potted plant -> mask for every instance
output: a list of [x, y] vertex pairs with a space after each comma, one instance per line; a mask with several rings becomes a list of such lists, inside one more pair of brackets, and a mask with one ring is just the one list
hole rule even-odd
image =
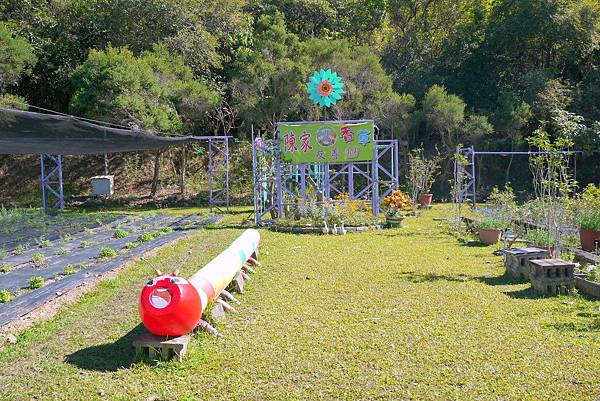
[[399, 190], [393, 192], [390, 196], [385, 197], [383, 201], [383, 208], [385, 212], [386, 224], [389, 227], [400, 227], [405, 217], [405, 213], [412, 203], [411, 199], [403, 192]]
[[475, 226], [476, 226], [479, 238], [482, 243], [488, 245], [492, 245], [498, 243], [500, 240], [502, 232], [510, 225], [507, 222], [501, 219], [492, 217], [486, 217], [476, 222]]
[[422, 207], [430, 207], [431, 205], [433, 196], [430, 192], [433, 184], [439, 173], [440, 165], [440, 161], [439, 157], [429, 158], [425, 158], [423, 149], [420, 148], [409, 152], [409, 170], [407, 178], [411, 193], [411, 197], [413, 204], [419, 203]]
[[581, 195], [574, 203], [574, 213], [580, 228], [579, 234], [582, 248], [587, 251], [595, 251], [597, 247], [597, 243], [600, 239], [600, 187], [597, 187], [593, 184], [589, 184], [584, 190]]

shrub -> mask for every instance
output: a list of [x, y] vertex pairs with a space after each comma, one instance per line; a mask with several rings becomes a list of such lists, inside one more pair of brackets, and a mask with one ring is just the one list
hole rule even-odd
[[594, 231], [600, 231], [600, 187], [597, 187], [593, 184], [589, 184], [583, 191], [573, 204], [574, 214], [579, 225], [583, 229]]
[[129, 234], [126, 230], [119, 228], [117, 229], [116, 229], [114, 234], [113, 237], [119, 239], [126, 238]]
[[8, 290], [0, 290], [0, 303], [4, 303], [9, 302], [14, 298], [10, 293]]
[[99, 258], [111, 258], [117, 256], [117, 251], [109, 247], [102, 247], [99, 253]]
[[44, 285], [44, 281], [43, 277], [39, 276], [33, 276], [35, 277], [31, 277], [29, 281], [29, 288], [33, 290], [41, 287]]
[[502, 230], [506, 229], [510, 226], [510, 222], [506, 220], [500, 218], [494, 217], [485, 217], [479, 220], [474, 223], [474, 227], [478, 229], [495, 229]]
[[591, 266], [589, 270], [586, 278], [590, 281], [594, 281], [599, 282], [600, 280], [600, 266]]
[[553, 243], [552, 239], [549, 237], [547, 232], [543, 230], [529, 230], [524, 236], [524, 240], [529, 244], [539, 247], [547, 247], [549, 243]]

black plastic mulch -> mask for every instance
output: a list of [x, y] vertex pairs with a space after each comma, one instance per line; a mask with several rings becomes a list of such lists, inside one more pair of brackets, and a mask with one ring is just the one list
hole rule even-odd
[[[16, 290], [26, 288], [32, 276], [41, 276], [46, 280], [55, 279], [52, 283], [26, 293], [7, 303], [0, 304], [0, 326], [28, 313], [60, 295], [120, 266], [126, 262], [164, 244], [187, 235], [190, 229], [200, 228], [218, 221], [219, 216], [177, 216], [159, 215], [146, 220], [136, 220], [128, 226], [123, 224], [119, 226], [128, 231], [134, 226], [140, 228], [135, 233], [120, 239], [111, 238], [115, 229], [105, 230], [99, 230], [95, 235], [98, 242], [86, 248], [78, 248], [68, 254], [49, 257], [44, 267], [37, 267], [30, 263], [0, 276], [0, 289]], [[144, 242], [139, 242], [135, 248], [128, 249], [124, 246], [130, 242], [135, 242], [142, 233], [156, 231], [160, 228], [171, 227], [173, 231], [164, 233], [150, 241]], [[108, 259], [98, 259], [100, 249], [105, 246], [120, 251], [118, 256]], [[64, 268], [71, 265], [76, 269], [81, 268], [75, 274], [64, 275]]]

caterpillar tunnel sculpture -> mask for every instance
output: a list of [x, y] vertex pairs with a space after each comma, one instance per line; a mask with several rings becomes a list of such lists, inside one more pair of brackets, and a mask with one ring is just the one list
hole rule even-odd
[[155, 335], [172, 337], [181, 336], [190, 332], [202, 322], [202, 314], [210, 301], [216, 300], [247, 262], [254, 262], [253, 256], [257, 251], [260, 238], [259, 232], [253, 229], [248, 229], [225, 250], [205, 266], [187, 280], [175, 275], [161, 275], [148, 282], [142, 290], [138, 306], [141, 318], [145, 327]]

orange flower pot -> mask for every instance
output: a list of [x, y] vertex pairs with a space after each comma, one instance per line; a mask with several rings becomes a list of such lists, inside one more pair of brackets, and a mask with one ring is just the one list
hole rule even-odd
[[419, 197], [419, 202], [422, 207], [430, 207], [432, 203], [432, 200], [433, 194], [421, 194]]
[[493, 245], [499, 242], [501, 237], [502, 231], [498, 229], [488, 228], [482, 228], [478, 230], [479, 238], [481, 242], [487, 245]]
[[596, 240], [600, 240], [600, 231], [594, 231], [581, 228], [580, 231], [580, 239], [581, 245], [583, 250], [588, 251], [595, 251], [596, 247], [595, 242]]

